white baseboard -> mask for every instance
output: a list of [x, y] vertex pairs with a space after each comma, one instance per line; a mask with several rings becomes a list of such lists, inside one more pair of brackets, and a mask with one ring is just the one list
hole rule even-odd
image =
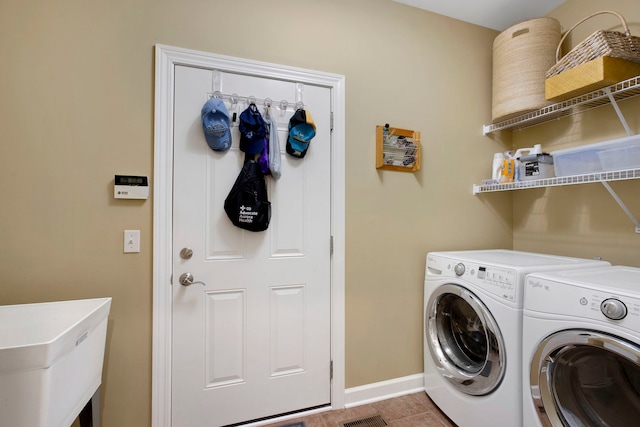
[[348, 408], [387, 399], [417, 392], [424, 391], [424, 375], [423, 373], [365, 385], [351, 388], [345, 390], [345, 407]]

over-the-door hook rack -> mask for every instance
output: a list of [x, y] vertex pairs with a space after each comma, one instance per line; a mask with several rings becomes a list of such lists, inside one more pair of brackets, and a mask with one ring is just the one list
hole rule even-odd
[[[229, 100], [232, 108], [237, 108], [240, 102], [249, 104], [254, 104], [263, 103], [265, 107], [274, 107], [272, 98], [257, 98], [253, 95], [249, 96], [241, 96], [236, 93], [230, 94], [225, 94], [220, 91], [216, 91], [208, 94], [208, 96]], [[279, 102], [279, 108], [283, 114], [289, 109], [299, 109], [304, 108], [304, 104], [301, 98], [297, 97], [297, 101], [295, 103], [291, 101], [283, 100]]]

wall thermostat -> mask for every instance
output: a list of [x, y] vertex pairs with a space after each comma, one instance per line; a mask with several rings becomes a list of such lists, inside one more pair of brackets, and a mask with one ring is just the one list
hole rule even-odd
[[148, 199], [149, 193], [148, 177], [144, 176], [118, 175], [115, 175], [114, 184], [114, 198], [125, 199]]

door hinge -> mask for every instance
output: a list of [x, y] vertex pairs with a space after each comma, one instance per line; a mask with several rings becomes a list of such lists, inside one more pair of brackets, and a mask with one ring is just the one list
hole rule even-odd
[[333, 362], [331, 359], [330, 364], [330, 380], [334, 379], [333, 378]]
[[330, 131], [333, 131], [334, 127], [334, 115], [332, 111], [330, 114]]
[[334, 249], [334, 247], [333, 236], [330, 236], [330, 253], [332, 256]]

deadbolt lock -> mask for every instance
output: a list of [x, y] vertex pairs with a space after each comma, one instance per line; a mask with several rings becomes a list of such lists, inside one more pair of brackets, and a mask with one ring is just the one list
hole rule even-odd
[[191, 248], [185, 247], [180, 252], [180, 257], [183, 259], [191, 259], [193, 255], [193, 251]]

